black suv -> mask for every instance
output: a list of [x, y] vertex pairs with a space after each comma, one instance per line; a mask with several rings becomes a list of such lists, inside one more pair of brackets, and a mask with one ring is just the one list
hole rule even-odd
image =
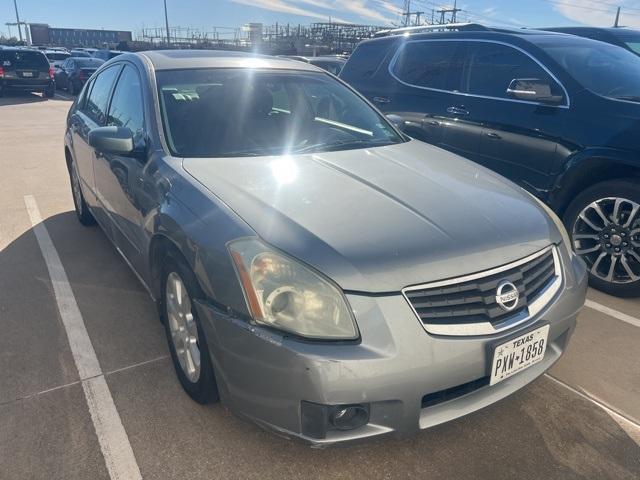
[[49, 98], [53, 97], [55, 93], [54, 72], [46, 56], [41, 51], [23, 48], [4, 48], [0, 50], [0, 98], [6, 91], [11, 90], [31, 92], [42, 92], [45, 96]]
[[537, 31], [509, 31], [483, 28], [476, 31], [392, 35], [362, 42], [355, 51], [339, 75], [386, 113], [401, 116], [406, 134], [465, 156], [510, 178], [550, 205], [563, 219], [572, 237], [573, 248], [589, 264], [591, 285], [609, 293], [622, 296], [637, 296], [640, 289], [640, 57], [613, 45], [571, 35]]

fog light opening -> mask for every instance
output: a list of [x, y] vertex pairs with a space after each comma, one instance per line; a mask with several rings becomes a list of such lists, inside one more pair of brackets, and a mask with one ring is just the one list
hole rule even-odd
[[358, 428], [368, 423], [369, 417], [369, 410], [363, 405], [338, 405], [333, 408], [329, 416], [329, 422], [333, 429], [344, 431]]

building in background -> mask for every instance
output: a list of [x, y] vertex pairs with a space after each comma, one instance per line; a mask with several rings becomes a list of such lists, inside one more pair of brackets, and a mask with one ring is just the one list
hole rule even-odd
[[29, 30], [32, 44], [39, 45], [67, 47], [69, 48], [78, 46], [99, 48], [102, 47], [113, 47], [122, 42], [132, 42], [132, 32], [126, 31], [87, 29], [61, 28], [50, 27], [48, 24], [43, 24], [29, 23]]

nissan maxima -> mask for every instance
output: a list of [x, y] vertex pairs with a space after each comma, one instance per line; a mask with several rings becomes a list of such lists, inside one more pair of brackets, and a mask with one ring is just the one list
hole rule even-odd
[[564, 352], [585, 299], [586, 268], [573, 253], [562, 223], [544, 204], [496, 173], [439, 148], [409, 138], [349, 86], [315, 66], [285, 59], [216, 51], [159, 51], [120, 55], [101, 66], [85, 86], [68, 113], [65, 153], [77, 215], [82, 225], [99, 224], [156, 301], [178, 378], [185, 391], [198, 403], [224, 402], [231, 410], [281, 434], [321, 445], [387, 434], [405, 435], [460, 417], [506, 397], [544, 373]]

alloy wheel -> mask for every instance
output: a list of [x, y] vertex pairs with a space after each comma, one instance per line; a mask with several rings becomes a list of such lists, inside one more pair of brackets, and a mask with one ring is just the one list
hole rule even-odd
[[166, 316], [175, 352], [182, 370], [188, 379], [193, 383], [197, 382], [200, 376], [201, 364], [201, 358], [198, 337], [197, 326], [192, 311], [192, 305], [184, 283], [177, 273], [173, 272], [167, 276], [165, 292]]
[[640, 281], [640, 204], [626, 198], [616, 197], [606, 197], [588, 204], [580, 213], [573, 224], [572, 235], [574, 251], [583, 258], [587, 264], [591, 274], [607, 282], [619, 284]]

